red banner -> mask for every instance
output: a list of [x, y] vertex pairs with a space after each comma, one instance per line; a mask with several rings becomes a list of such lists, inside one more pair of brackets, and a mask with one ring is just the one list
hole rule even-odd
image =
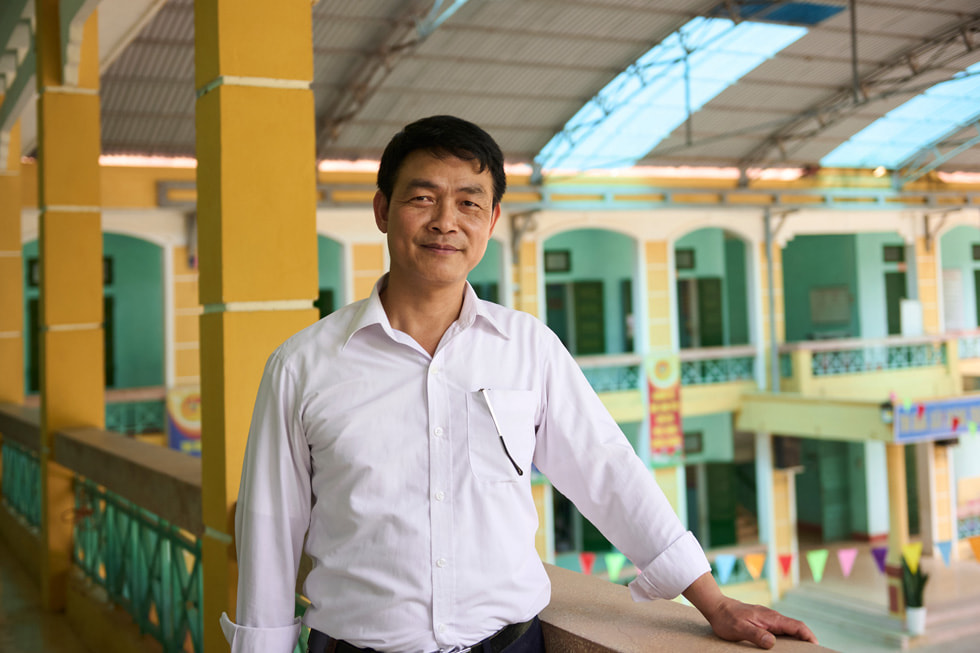
[[671, 457], [683, 453], [683, 433], [680, 406], [681, 399], [680, 395], [681, 387], [679, 370], [680, 364], [677, 354], [670, 351], [652, 354], [647, 363], [647, 372], [650, 413], [649, 418], [651, 455], [655, 457]]

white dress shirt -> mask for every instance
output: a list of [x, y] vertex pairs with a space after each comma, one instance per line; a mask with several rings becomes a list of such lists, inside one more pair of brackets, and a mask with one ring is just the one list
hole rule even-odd
[[710, 567], [695, 537], [684, 529], [652, 477], [557, 337], [535, 317], [480, 300], [468, 284], [460, 316], [448, 329], [432, 357], [409, 336], [392, 328], [378, 296], [384, 276], [369, 298], [347, 306], [291, 337], [270, 356], [259, 390], [248, 439], [236, 518], [239, 576], [237, 625], [222, 614], [222, 626], [234, 653], [291, 653], [300, 630], [294, 615], [295, 580], [303, 546], [314, 563], [303, 590], [312, 603], [302, 619], [307, 625], [352, 644], [384, 651], [423, 652], [460, 650], [509, 624], [531, 619], [550, 602], [550, 583], [534, 546], [538, 520], [531, 490], [532, 463], [642, 571], [630, 586], [634, 599], [674, 598]]

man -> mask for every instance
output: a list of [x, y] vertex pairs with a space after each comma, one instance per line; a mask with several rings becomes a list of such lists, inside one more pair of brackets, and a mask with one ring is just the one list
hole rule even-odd
[[704, 614], [719, 637], [772, 647], [775, 633], [816, 641], [805, 625], [758, 606], [749, 606], [722, 596], [694, 535], [685, 531], [652, 478], [556, 336], [534, 317], [479, 300], [465, 279], [483, 255], [499, 218], [505, 185], [502, 154], [493, 139], [475, 124], [439, 115], [412, 123], [392, 139], [382, 156], [374, 205], [376, 224], [387, 237], [391, 266], [368, 299], [351, 304], [288, 339], [269, 359], [258, 394], [245, 457], [236, 522], [239, 571], [237, 626], [223, 615], [222, 623], [234, 653], [291, 653], [300, 630], [299, 619], [294, 619], [294, 583], [303, 545], [314, 563], [303, 590], [311, 602], [303, 620], [311, 627], [310, 652], [374, 650], [388, 652], [478, 651], [541, 652], [544, 646], [537, 614], [549, 603], [550, 585], [534, 546], [537, 518], [530, 487], [532, 462], [641, 570], [630, 588], [635, 599], [671, 598], [682, 592]]

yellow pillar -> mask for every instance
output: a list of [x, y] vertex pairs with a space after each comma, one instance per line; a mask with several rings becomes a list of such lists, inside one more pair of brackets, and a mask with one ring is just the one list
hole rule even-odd
[[916, 238], [915, 247], [916, 279], [918, 294], [922, 312], [922, 321], [924, 332], [928, 334], [939, 334], [939, 313], [937, 275], [935, 254], [936, 244], [923, 236]]
[[894, 616], [904, 616], [905, 608], [902, 586], [902, 548], [909, 542], [908, 508], [905, 454], [905, 445], [890, 443], [886, 445], [889, 503], [889, 524], [888, 551], [886, 561], [886, 572], [889, 612]]
[[[23, 402], [24, 391], [23, 322], [23, 267], [21, 241], [21, 222], [20, 125], [18, 121], [9, 135], [7, 161], [0, 161], [0, 402], [19, 404]], [[3, 98], [0, 94], [0, 106]]]
[[195, 4], [196, 106], [199, 270], [200, 302], [204, 309], [200, 322], [202, 406], [203, 517], [207, 530], [203, 540], [204, 595], [203, 600], [204, 650], [227, 650], [219, 625], [220, 612], [235, 613], [237, 573], [231, 536], [234, 510], [253, 403], [266, 359], [285, 338], [318, 319], [312, 303], [317, 294], [317, 244], [315, 226], [315, 152], [311, 7], [309, 0], [197, 0]]
[[376, 282], [384, 272], [384, 245], [380, 243], [371, 243], [367, 244], [353, 244], [352, 249], [352, 259], [354, 294], [353, 300], [360, 300], [369, 297]]
[[544, 319], [540, 312], [538, 293], [538, 276], [541, 265], [538, 259], [538, 251], [537, 242], [531, 238], [525, 237], [519, 245], [519, 256], [514, 268], [514, 309], [526, 312]]
[[53, 434], [63, 427], [104, 425], [102, 245], [100, 197], [100, 127], [97, 14], [93, 12], [84, 24], [78, 83], [72, 87], [64, 85], [59, 0], [36, 0], [36, 20], [38, 159], [39, 253], [41, 272], [40, 295], [40, 359], [42, 443], [41, 588], [43, 605], [51, 611], [64, 608], [66, 582], [71, 558], [71, 521], [64, 518], [73, 506], [72, 473], [52, 461]]
[[671, 278], [669, 249], [667, 241], [649, 241], [645, 245], [647, 284], [647, 293], [646, 304], [649, 328], [649, 346], [651, 351], [673, 349], [672, 326], [673, 316], [671, 312], [670, 291]]

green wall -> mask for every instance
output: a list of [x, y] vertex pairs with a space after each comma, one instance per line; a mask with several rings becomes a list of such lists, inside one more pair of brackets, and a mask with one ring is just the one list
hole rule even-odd
[[623, 280], [633, 280], [636, 266], [635, 258], [636, 250], [635, 241], [628, 236], [600, 229], [580, 229], [555, 235], [545, 241], [543, 250], [570, 250], [570, 272], [545, 272], [545, 284], [590, 280], [601, 280], [603, 284], [603, 294], [606, 353], [624, 353], [625, 336], [623, 323], [620, 285]]
[[[163, 272], [162, 248], [147, 241], [124, 235], [105, 233], [103, 237], [103, 255], [112, 259], [112, 279], [104, 288], [105, 297], [112, 297], [114, 308], [113, 324], [114, 382], [112, 387], [121, 388], [164, 385], [165, 381], [164, 365]], [[30, 259], [37, 257], [38, 248], [37, 241], [30, 241], [23, 246], [25, 270], [25, 366], [30, 366], [30, 353], [35, 335], [30, 332], [26, 307], [30, 300], [38, 298], [39, 288], [28, 285], [27, 266]], [[29, 370], [25, 368], [25, 383], [29, 376]]]
[[320, 299], [316, 304], [323, 315], [338, 309], [346, 303], [343, 274], [344, 264], [344, 255], [343, 246], [338, 242], [326, 236], [318, 235], [317, 239], [318, 259], [318, 288], [321, 293], [328, 291], [332, 291], [332, 306], [320, 307]]
[[682, 429], [684, 433], [702, 432], [702, 452], [697, 454], [685, 454], [684, 465], [712, 462], [732, 462], [734, 457], [734, 445], [733, 422], [731, 413], [717, 413], [713, 414], [685, 417], [682, 421]]
[[675, 249], [693, 249], [695, 268], [675, 271], [677, 279], [717, 278], [722, 279], [723, 327], [723, 339], [725, 346], [746, 344], [750, 343], [746, 257], [746, 245], [742, 239], [726, 234], [723, 229], [713, 227], [700, 229], [685, 235], [675, 242]]
[[980, 229], [971, 226], [961, 225], [950, 230], [940, 239], [941, 265], [942, 270], [953, 269], [961, 270], [962, 288], [962, 296], [958, 299], [962, 302], [963, 320], [963, 327], [968, 329], [978, 326], [978, 313], [976, 299], [976, 291], [974, 271], [980, 268], [980, 261], [974, 261], [972, 255], [972, 246], [980, 244]]
[[[860, 299], [855, 258], [856, 254], [855, 239], [853, 235], [811, 235], [796, 237], [788, 243], [783, 252], [783, 281], [785, 304], [786, 340], [791, 342], [810, 339], [815, 336], [858, 337], [861, 332], [860, 318], [858, 308]], [[845, 286], [850, 296], [850, 319], [839, 323], [827, 324], [815, 322], [811, 315], [810, 290], [835, 286]]]
[[502, 246], [499, 241], [490, 238], [484, 256], [475, 268], [468, 274], [468, 280], [471, 283], [502, 283], [501, 267], [502, 251]]
[[[864, 338], [882, 338], [888, 336], [886, 291], [885, 286], [885, 273], [901, 271], [900, 263], [883, 261], [883, 247], [888, 246], [906, 247], [901, 236], [895, 233], [868, 233], [855, 235], [856, 260], [860, 301], [859, 306], [860, 336]], [[915, 286], [914, 272], [910, 269], [906, 270], [907, 296], [912, 297], [909, 286]]]

